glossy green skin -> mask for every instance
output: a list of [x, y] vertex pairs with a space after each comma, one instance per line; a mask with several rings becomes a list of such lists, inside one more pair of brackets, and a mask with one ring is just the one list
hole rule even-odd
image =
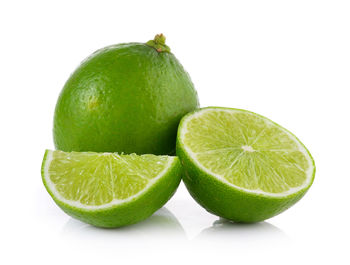
[[196, 92], [188, 74], [172, 53], [164, 52], [158, 52], [153, 48], [141, 43], [129, 43], [110, 46], [97, 51], [85, 60], [81, 64], [70, 77], [66, 83], [58, 99], [55, 111], [53, 132], [55, 147], [60, 150], [69, 151], [118, 152], [144, 154], [174, 154], [175, 147], [177, 127], [182, 116], [198, 107], [198, 100]]
[[46, 151], [43, 161], [41, 171], [43, 182], [48, 192], [59, 207], [66, 213], [72, 217], [94, 226], [106, 228], [115, 228], [133, 224], [141, 221], [152, 215], [156, 211], [162, 207], [174, 194], [180, 182], [183, 173], [180, 161], [176, 157], [176, 162], [171, 166], [167, 173], [163, 176], [146, 191], [146, 192], [130, 201], [105, 209], [91, 210], [85, 210], [71, 206], [57, 199], [49, 189], [44, 177], [44, 167], [47, 153]]
[[[296, 193], [283, 197], [272, 197], [264, 195], [245, 192], [237, 189], [217, 179], [199, 168], [190, 156], [185, 150], [182, 142], [180, 138], [181, 122], [180, 123], [178, 133], [176, 149], [176, 154], [180, 159], [185, 172], [184, 173], [183, 180], [191, 196], [204, 208], [209, 212], [213, 214], [235, 222], [246, 223], [251, 223], [263, 221], [279, 214], [291, 207], [303, 197], [313, 183], [315, 172], [315, 164], [311, 183], [306, 187]], [[192, 115], [195, 111], [184, 116]]]

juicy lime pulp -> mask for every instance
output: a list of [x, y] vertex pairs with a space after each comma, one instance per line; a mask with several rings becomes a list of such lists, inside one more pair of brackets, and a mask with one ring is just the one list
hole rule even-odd
[[65, 151], [125, 152], [123, 153], [152, 154], [162, 155], [175, 153], [176, 134], [179, 122], [184, 115], [198, 107], [198, 101], [197, 94], [189, 75], [173, 54], [162, 50], [159, 45], [166, 47], [162, 43], [152, 46], [142, 43], [128, 43], [108, 46], [97, 51], [81, 63], [67, 81], [58, 99], [55, 110], [53, 134], [56, 148]]
[[177, 157], [146, 155], [139, 156], [135, 154], [127, 155], [121, 155], [113, 153], [73, 152], [68, 152], [46, 150], [42, 167], [42, 173], [43, 181], [48, 191], [58, 205], [66, 212], [74, 217], [97, 226], [114, 227], [136, 222], [145, 218], [161, 207], [172, 195], [178, 186], [181, 176], [181, 168]]
[[181, 137], [186, 150], [202, 169], [231, 185], [249, 192], [259, 193], [271, 196], [284, 196], [297, 191], [309, 185], [312, 179], [314, 168], [314, 163], [307, 150], [295, 136], [285, 129], [268, 119], [251, 112], [235, 109], [212, 109], [208, 108], [198, 112], [189, 119], [185, 118], [182, 124]]

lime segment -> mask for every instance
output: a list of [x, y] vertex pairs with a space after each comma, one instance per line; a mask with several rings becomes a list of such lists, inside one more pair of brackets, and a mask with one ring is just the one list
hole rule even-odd
[[[43, 181], [48, 191], [58, 205], [72, 216], [79, 219], [83, 215], [83, 221], [100, 226], [113, 227], [135, 222], [158, 209], [170, 198], [176, 189], [181, 179], [181, 168], [178, 157], [149, 155], [139, 155], [133, 154], [127, 155], [112, 153], [74, 152], [52, 151], [47, 149], [42, 166], [42, 173]], [[142, 209], [133, 210], [133, 204]], [[104, 224], [106, 214], [108, 222]], [[161, 190], [158, 190], [157, 186], [162, 186]], [[96, 212], [102, 213], [101, 217]], [[123, 208], [122, 212], [117, 210]], [[119, 222], [120, 218], [124, 221]]]
[[208, 107], [193, 112], [185, 116], [180, 123], [177, 138], [177, 153], [186, 172], [183, 178], [185, 185], [194, 199], [208, 211], [224, 218], [238, 222], [257, 222], [265, 220], [284, 211], [293, 205], [303, 197], [312, 184], [315, 174], [315, 167], [314, 162], [310, 154], [303, 144], [291, 133], [279, 125], [260, 115], [245, 110], [215, 107]]

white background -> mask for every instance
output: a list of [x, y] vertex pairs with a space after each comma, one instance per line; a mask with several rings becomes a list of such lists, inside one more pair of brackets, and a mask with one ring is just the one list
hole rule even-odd
[[[150, 1], [0, 1], [0, 24], [1, 154], [0, 198], [1, 202], [0, 237], [1, 247], [0, 264], [217, 264], [221, 263], [234, 264], [349, 264], [350, 232], [349, 224], [350, 148], [349, 90], [350, 84], [350, 1], [281, 1]], [[315, 160], [317, 169], [315, 181], [307, 195], [296, 205], [284, 213], [265, 222], [251, 225], [243, 225], [223, 223], [197, 205], [181, 184], [175, 196], [157, 213], [145, 221], [132, 226], [113, 230], [98, 229], [74, 220], [65, 214], [54, 204], [41, 183], [40, 168], [44, 150], [53, 147], [52, 134], [53, 111], [59, 93], [69, 75], [84, 58], [97, 49], [110, 44], [125, 42], [146, 42], [157, 33], [165, 33], [168, 45], [190, 74], [199, 94], [201, 106], [223, 106], [247, 109], [267, 116], [295, 133], [309, 149]]]

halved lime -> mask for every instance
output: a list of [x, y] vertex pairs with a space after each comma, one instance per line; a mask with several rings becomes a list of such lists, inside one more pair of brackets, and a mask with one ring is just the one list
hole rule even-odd
[[166, 203], [174, 193], [181, 179], [181, 166], [178, 157], [149, 155], [140, 155], [133, 154], [127, 155], [112, 153], [74, 152], [67, 152], [46, 150], [42, 165], [42, 179], [47, 190], [58, 206], [71, 216], [92, 225], [103, 227], [117, 227], [132, 224], [147, 218]]
[[315, 173], [315, 167], [313, 159], [304, 145], [291, 133], [279, 125], [260, 115], [245, 110], [226, 108], [211, 107], [198, 110], [187, 115], [183, 118], [178, 129], [177, 146], [177, 154], [182, 162], [186, 171], [184, 181], [191, 195], [208, 211], [225, 218], [239, 222], [255, 222], [264, 220], [280, 213], [296, 203], [306, 192], [312, 184]]

